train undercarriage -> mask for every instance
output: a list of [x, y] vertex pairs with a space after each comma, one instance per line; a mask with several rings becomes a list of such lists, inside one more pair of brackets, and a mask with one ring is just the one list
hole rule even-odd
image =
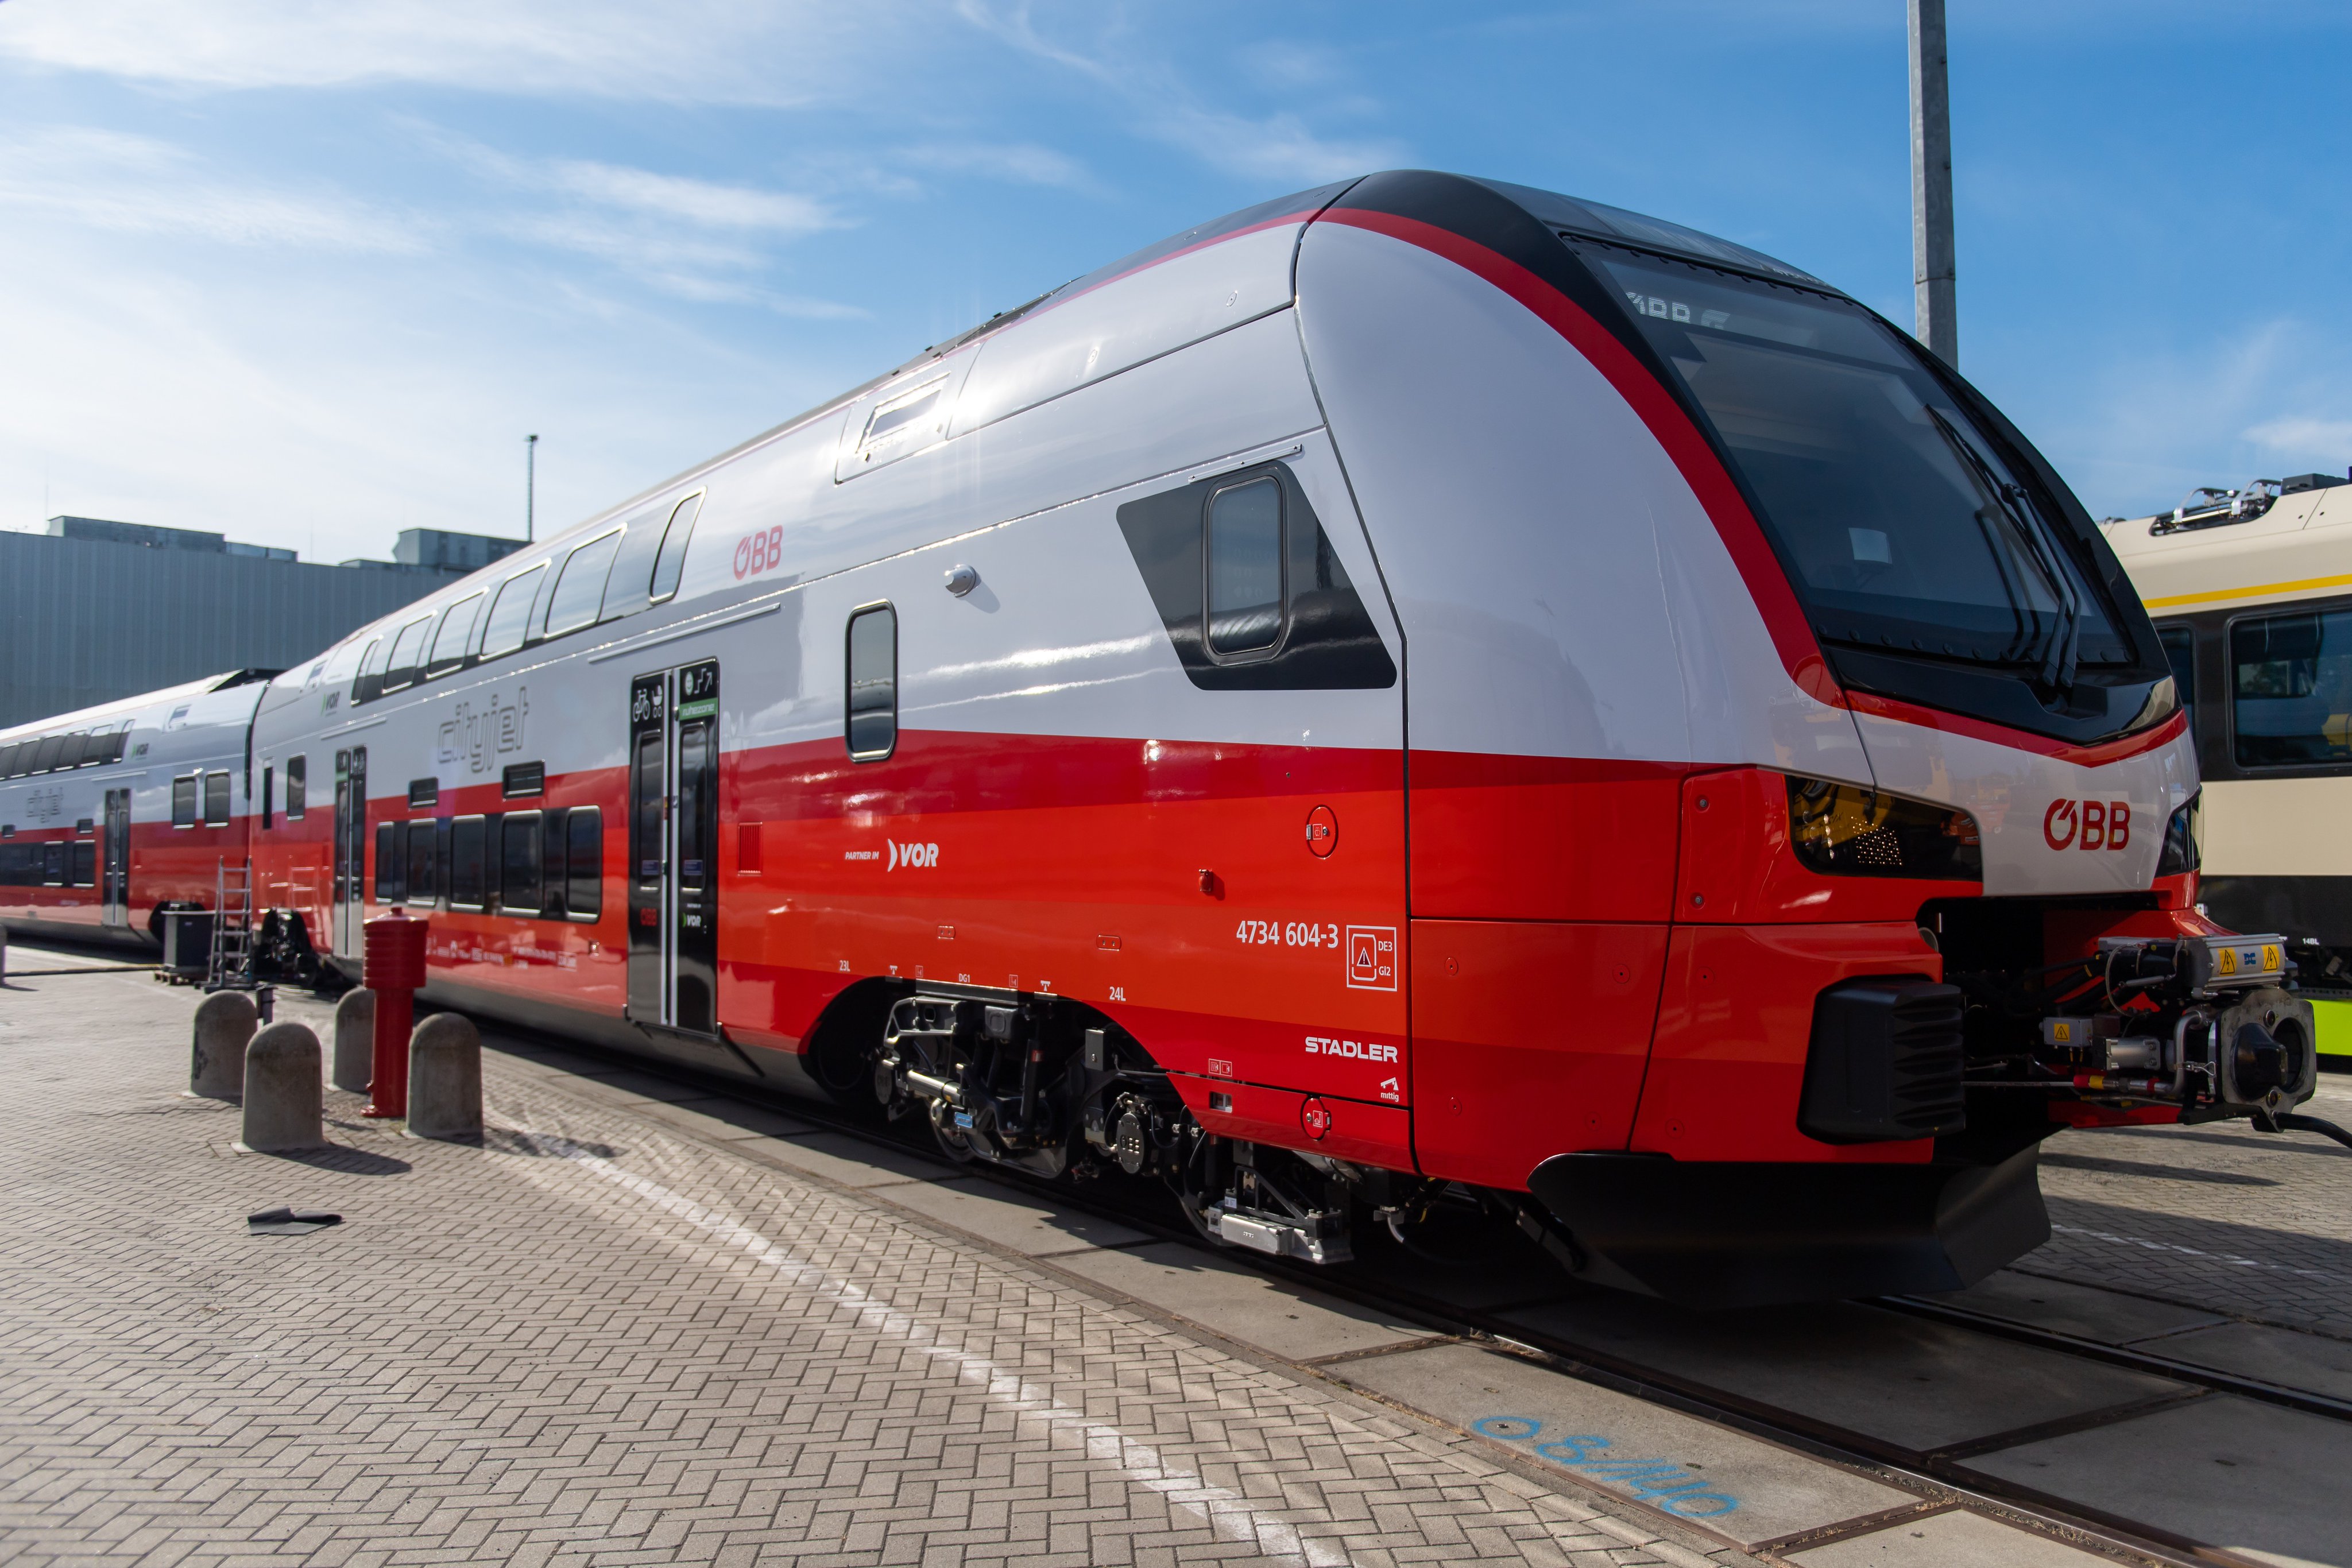
[[[1213, 1242], [1321, 1265], [1349, 1261], [1367, 1227], [1432, 1256], [1459, 1255], [1446, 1230], [1507, 1225], [1587, 1281], [1707, 1308], [1965, 1288], [2048, 1239], [2035, 1165], [2041, 1142], [2066, 1127], [2243, 1119], [2264, 1132], [2297, 1127], [2347, 1136], [2294, 1111], [2316, 1082], [2314, 1021], [2280, 936], [2230, 935], [2144, 898], [2105, 906], [1959, 899], [1922, 911], [1921, 929], [1942, 952], [1946, 977], [1849, 980], [1817, 996], [1798, 1115], [1801, 1131], [1831, 1146], [1931, 1140], [1931, 1157], [1890, 1163], [1697, 1161], [1619, 1149], [1564, 1151], [1537, 1166], [1523, 1192], [1478, 1187], [1211, 1134], [1142, 1043], [1084, 1004], [1061, 998], [937, 985], [901, 987], [867, 998], [854, 1038], [832, 1031], [830, 1080], [845, 1099], [870, 1096], [890, 1121], [920, 1116], [950, 1158], [1014, 1166], [1042, 1178], [1150, 1180], [1166, 1186], [1189, 1223]], [[2044, 962], [2053, 940], [2074, 956]]]

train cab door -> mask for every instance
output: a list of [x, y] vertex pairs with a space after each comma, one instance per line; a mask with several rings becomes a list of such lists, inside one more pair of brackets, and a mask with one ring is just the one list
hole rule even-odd
[[129, 883], [131, 791], [127, 789], [107, 789], [103, 800], [101, 894], [101, 922], [105, 926], [121, 928], [129, 925]]
[[336, 753], [332, 876], [331, 948], [337, 956], [356, 959], [362, 956], [365, 901], [366, 799], [366, 747], [357, 747]]
[[707, 662], [635, 677], [630, 692], [628, 919], [629, 934], [628, 1016], [640, 1024], [706, 1037], [716, 1037], [717, 829], [719, 746], [719, 665]]

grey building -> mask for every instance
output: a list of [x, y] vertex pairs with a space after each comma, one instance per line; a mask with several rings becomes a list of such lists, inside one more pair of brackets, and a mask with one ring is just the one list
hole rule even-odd
[[49, 520], [46, 535], [0, 533], [0, 725], [14, 725], [235, 668], [289, 668], [362, 625], [519, 548], [520, 541], [418, 529], [402, 532], [394, 561], [356, 561], [335, 566], [301, 563], [292, 551], [236, 543], [216, 533], [59, 516]]

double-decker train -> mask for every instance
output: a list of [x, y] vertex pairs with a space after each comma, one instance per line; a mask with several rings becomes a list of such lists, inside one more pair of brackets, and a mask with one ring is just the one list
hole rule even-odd
[[2044, 1239], [2035, 1151], [2054, 1127], [2280, 1114], [2312, 1091], [2312, 1023], [2274, 937], [2236, 937], [2194, 912], [2196, 761], [2164, 649], [2096, 526], [2028, 441], [1953, 371], [1836, 288], [1745, 247], [1615, 208], [1474, 178], [1392, 172], [1298, 193], [1186, 232], [993, 319], [881, 378], [404, 610], [268, 682], [216, 682], [0, 736], [0, 812], [42, 885], [16, 876], [6, 919], [142, 928], [161, 900], [201, 899], [215, 857], [249, 854], [283, 961], [356, 970], [362, 919], [397, 907], [431, 919], [428, 999], [927, 1122], [948, 1153], [1054, 1175], [1150, 1174], [1217, 1240], [1326, 1262], [1370, 1224], [1407, 1239], [1466, 1193], [1589, 1280], [1709, 1305], [1961, 1287]]

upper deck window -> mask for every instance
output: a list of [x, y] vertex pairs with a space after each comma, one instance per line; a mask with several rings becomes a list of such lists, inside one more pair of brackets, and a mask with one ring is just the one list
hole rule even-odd
[[2128, 665], [2134, 657], [2104, 596], [2079, 562], [2064, 524], [1912, 349], [1864, 310], [1825, 295], [1593, 245], [1583, 253], [1618, 289], [1639, 329], [1683, 383], [1757, 501], [1823, 642], [1953, 661], [2034, 665], [2068, 686], [2075, 665]]
[[483, 658], [496, 657], [523, 646], [530, 613], [546, 565], [542, 562], [506, 580], [490, 608], [480, 653]]
[[449, 608], [435, 635], [426, 664], [427, 676], [436, 675], [457, 667], [463, 661], [476, 619], [482, 606], [483, 593], [477, 592], [462, 599]]
[[415, 682], [433, 617], [426, 616], [410, 622], [402, 629], [393, 645], [383, 689], [387, 693], [403, 689]]
[[651, 579], [650, 596], [655, 602], [664, 601], [677, 594], [685, 559], [704, 496], [699, 491], [680, 502], [669, 519]]
[[546, 625], [546, 634], [551, 637], [593, 623], [599, 615], [608, 575], [622, 536], [616, 528], [576, 547], [567, 559], [554, 589]]

